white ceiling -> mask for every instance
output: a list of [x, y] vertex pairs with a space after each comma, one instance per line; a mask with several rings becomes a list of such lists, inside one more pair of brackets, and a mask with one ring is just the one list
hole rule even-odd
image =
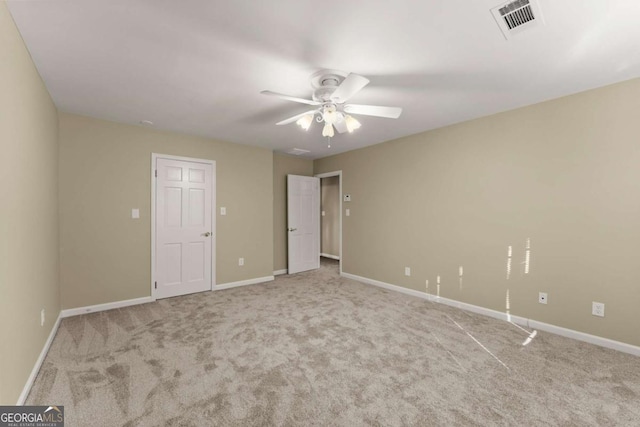
[[[402, 0], [336, 1], [278, 0], [267, 2], [251, 0], [35, 0], [29, 1], [11, 0], [8, 7], [59, 110], [130, 124], [149, 119], [158, 128], [283, 151], [296, 147], [312, 151], [307, 157], [318, 158], [640, 76], [640, 2], [633, 0], [539, 0], [546, 24], [506, 41], [490, 12], [501, 0]], [[310, 99], [309, 75], [323, 68], [354, 72], [368, 77], [372, 82], [349, 101], [353, 103], [398, 106], [405, 110], [398, 120], [358, 116], [363, 127], [352, 134], [335, 135], [329, 150], [317, 124], [306, 133], [294, 124], [275, 127], [276, 122], [307, 110], [308, 106], [259, 94], [266, 89]]]

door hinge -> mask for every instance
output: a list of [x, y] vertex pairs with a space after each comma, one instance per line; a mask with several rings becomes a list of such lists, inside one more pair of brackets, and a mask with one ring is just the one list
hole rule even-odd
[[157, 179], [158, 174], [157, 176], [157, 168], [155, 171], [155, 176]]
[[157, 281], [155, 281], [155, 289], [157, 289]]

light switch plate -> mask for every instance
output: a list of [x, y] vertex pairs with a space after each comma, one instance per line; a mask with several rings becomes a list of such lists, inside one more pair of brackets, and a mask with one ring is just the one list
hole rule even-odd
[[321, 216], [325, 216], [325, 211], [323, 211], [325, 210], [321, 211]]
[[222, 216], [226, 215], [226, 207], [221, 207], [220, 210], [220, 215], [222, 215]]
[[139, 209], [135, 208], [131, 210], [131, 218], [134, 219], [139, 219], [140, 217]]
[[345, 213], [347, 217], [350, 216], [350, 209], [346, 209], [346, 212]]

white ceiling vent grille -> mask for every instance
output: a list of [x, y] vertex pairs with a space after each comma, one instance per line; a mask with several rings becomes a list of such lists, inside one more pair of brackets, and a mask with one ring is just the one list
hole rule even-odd
[[539, 6], [537, 0], [515, 0], [500, 5], [490, 10], [502, 32], [506, 39], [510, 39], [513, 36], [536, 26], [544, 25], [544, 20]]

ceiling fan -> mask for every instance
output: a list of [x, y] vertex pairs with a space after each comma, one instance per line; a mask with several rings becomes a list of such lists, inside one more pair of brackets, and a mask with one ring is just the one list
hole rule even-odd
[[324, 123], [322, 135], [329, 138], [334, 136], [334, 127], [339, 133], [352, 132], [360, 127], [361, 123], [350, 115], [364, 115], [397, 119], [402, 112], [402, 108], [398, 107], [346, 104], [345, 103], [369, 83], [368, 79], [357, 74], [333, 70], [322, 70], [313, 74], [310, 78], [313, 91], [311, 100], [295, 97], [266, 90], [261, 92], [261, 94], [278, 97], [287, 100], [313, 106], [317, 108], [296, 115], [275, 124], [284, 125], [296, 122], [303, 130], [308, 130], [314, 119], [319, 123]]

